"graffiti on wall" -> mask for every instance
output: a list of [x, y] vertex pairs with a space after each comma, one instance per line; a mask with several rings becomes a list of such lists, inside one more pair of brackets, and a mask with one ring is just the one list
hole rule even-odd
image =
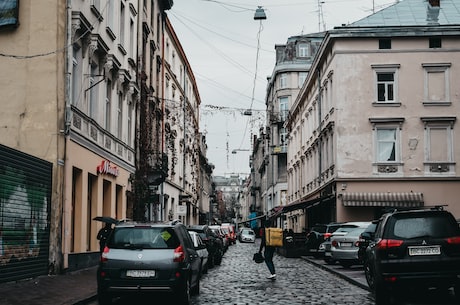
[[30, 175], [22, 170], [8, 166], [0, 166], [0, 266], [12, 262], [39, 257], [42, 242], [47, 243], [47, 230], [49, 185], [44, 182], [39, 180], [36, 176]]

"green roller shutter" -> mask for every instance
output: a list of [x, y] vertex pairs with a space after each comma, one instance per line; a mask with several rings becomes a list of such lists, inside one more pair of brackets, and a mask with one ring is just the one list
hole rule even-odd
[[52, 164], [48, 162], [7, 147], [0, 145], [0, 282], [5, 282], [28, 278], [48, 273], [49, 249], [51, 193], [52, 173]]

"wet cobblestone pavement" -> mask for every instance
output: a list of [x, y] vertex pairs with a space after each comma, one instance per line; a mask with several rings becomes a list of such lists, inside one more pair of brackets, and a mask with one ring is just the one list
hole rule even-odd
[[270, 274], [265, 264], [257, 264], [251, 260], [253, 255], [258, 250], [259, 240], [254, 244], [246, 244], [238, 243], [230, 247], [225, 256], [221, 265], [210, 270], [201, 280], [201, 293], [197, 296], [193, 296], [192, 305], [223, 305], [288, 304], [292, 305], [303, 304], [322, 304], [326, 305], [341, 304], [358, 304], [363, 305], [374, 304], [373, 299], [370, 293], [327, 271], [321, 269], [300, 258], [286, 258], [276, 254], [274, 260], [276, 269], [277, 279], [273, 281], [265, 278]]

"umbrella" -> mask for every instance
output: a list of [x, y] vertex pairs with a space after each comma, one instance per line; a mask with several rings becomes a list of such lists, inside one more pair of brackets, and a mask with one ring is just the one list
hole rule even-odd
[[120, 221], [111, 217], [105, 216], [96, 216], [98, 217], [94, 217], [93, 220], [99, 221], [111, 224], [118, 224], [119, 222]]

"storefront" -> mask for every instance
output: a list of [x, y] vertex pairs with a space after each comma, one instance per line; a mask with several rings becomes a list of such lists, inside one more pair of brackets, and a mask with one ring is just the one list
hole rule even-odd
[[65, 203], [63, 221], [63, 239], [64, 269], [73, 270], [79, 269], [96, 264], [99, 258], [99, 244], [96, 235], [103, 225], [100, 221], [95, 221], [93, 217], [102, 216], [107, 216], [118, 219], [126, 219], [131, 205], [128, 199], [131, 191], [131, 185], [129, 181], [130, 175], [134, 173], [134, 168], [117, 158], [110, 157], [103, 153], [97, 154], [69, 140], [69, 157], [66, 163], [66, 172]]

